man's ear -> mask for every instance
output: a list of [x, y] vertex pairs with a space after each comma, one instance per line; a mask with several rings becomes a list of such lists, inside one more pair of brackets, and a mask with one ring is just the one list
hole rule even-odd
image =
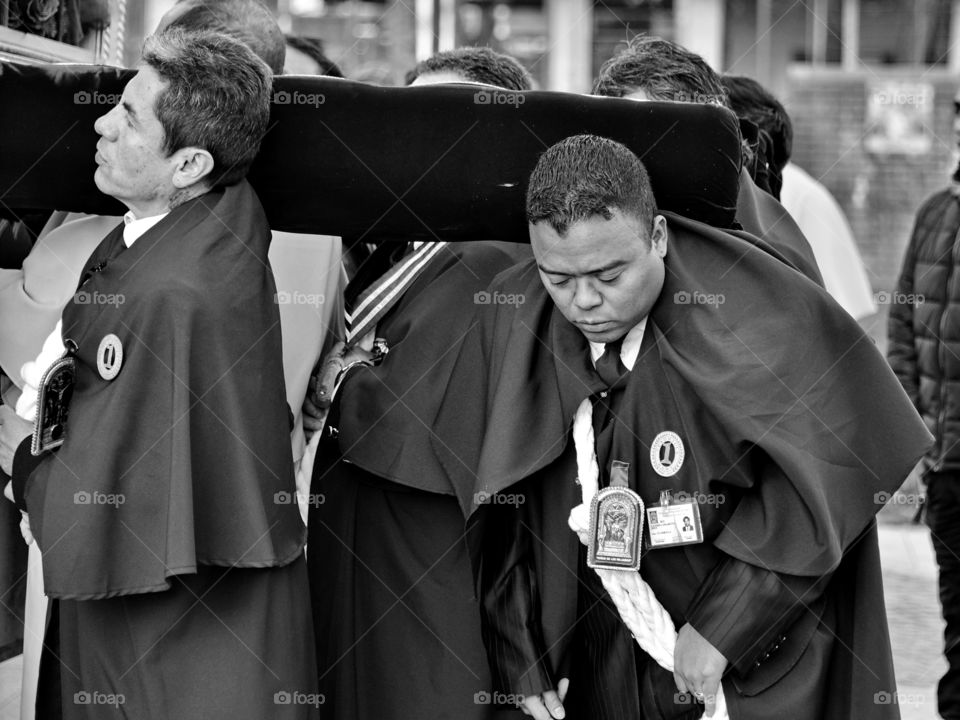
[[187, 189], [202, 181], [213, 172], [214, 162], [211, 154], [207, 151], [196, 147], [187, 147], [179, 150], [174, 154], [175, 166], [172, 181], [174, 186], [179, 190]]
[[666, 256], [668, 240], [667, 223], [666, 218], [662, 215], [657, 214], [654, 219], [651, 237], [651, 248], [661, 258]]

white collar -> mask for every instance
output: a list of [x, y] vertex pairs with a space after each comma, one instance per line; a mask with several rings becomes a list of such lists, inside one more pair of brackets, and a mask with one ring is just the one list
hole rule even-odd
[[[641, 321], [630, 330], [624, 338], [620, 353], [620, 358], [624, 365], [628, 370], [632, 370], [636, 362], [638, 356], [646, 325], [647, 317], [644, 317]], [[604, 353], [606, 344], [589, 341], [592, 362], [595, 364]]]
[[131, 211], [128, 211], [123, 217], [124, 222], [123, 241], [127, 248], [131, 247], [136, 240], [152, 227], [165, 217], [169, 211], [156, 215], [137, 219]]

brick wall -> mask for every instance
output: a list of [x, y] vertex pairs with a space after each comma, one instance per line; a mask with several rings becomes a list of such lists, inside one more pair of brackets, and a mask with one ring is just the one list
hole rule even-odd
[[[956, 161], [952, 137], [952, 103], [958, 80], [943, 70], [869, 70], [853, 73], [795, 65], [788, 69], [785, 105], [793, 121], [795, 133], [793, 156], [795, 162], [821, 181], [836, 197], [850, 220], [875, 291], [889, 290], [894, 287], [916, 210], [926, 197], [947, 185]], [[934, 88], [933, 126], [927, 129], [932, 138], [931, 152], [918, 156], [896, 155], [873, 155], [865, 150], [863, 140], [866, 129], [867, 82], [886, 79], [930, 83]]]

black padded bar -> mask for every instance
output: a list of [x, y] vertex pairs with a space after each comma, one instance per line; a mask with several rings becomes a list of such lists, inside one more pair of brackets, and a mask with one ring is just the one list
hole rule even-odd
[[[455, 240], [500, 238], [525, 242], [524, 197], [528, 175], [545, 147], [573, 134], [593, 133], [621, 141], [636, 152], [646, 165], [660, 207], [722, 228], [733, 224], [739, 182], [740, 138], [736, 117], [722, 108], [688, 104], [645, 103], [550, 92], [516, 93], [475, 86], [433, 86], [418, 88], [384, 88], [331, 78], [298, 76], [276, 78], [270, 128], [250, 177], [275, 229], [373, 238], [388, 237]], [[133, 71], [85, 65], [30, 66], [0, 61], [0, 210], [55, 209], [120, 215], [125, 209], [98, 191], [93, 181], [96, 137], [92, 123], [115, 102]]]

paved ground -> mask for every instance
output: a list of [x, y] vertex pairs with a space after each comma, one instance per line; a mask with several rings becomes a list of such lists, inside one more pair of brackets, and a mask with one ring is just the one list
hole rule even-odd
[[886, 604], [898, 684], [898, 698], [903, 720], [933, 720], [938, 717], [936, 710], [936, 683], [946, 668], [941, 653], [943, 623], [940, 619], [936, 585], [936, 568], [928, 531], [922, 526], [899, 524], [882, 524], [880, 530], [881, 555], [883, 564]]
[[[903, 720], [936, 720], [936, 683], [945, 668], [940, 654], [942, 630], [936, 588], [936, 568], [928, 532], [925, 527], [908, 523], [913, 509], [911, 494], [901, 495], [881, 514], [880, 543], [883, 561], [886, 603], [899, 688], [897, 699], [900, 705]], [[20, 680], [20, 658], [0, 664], [0, 720], [18, 720], [18, 700]]]

